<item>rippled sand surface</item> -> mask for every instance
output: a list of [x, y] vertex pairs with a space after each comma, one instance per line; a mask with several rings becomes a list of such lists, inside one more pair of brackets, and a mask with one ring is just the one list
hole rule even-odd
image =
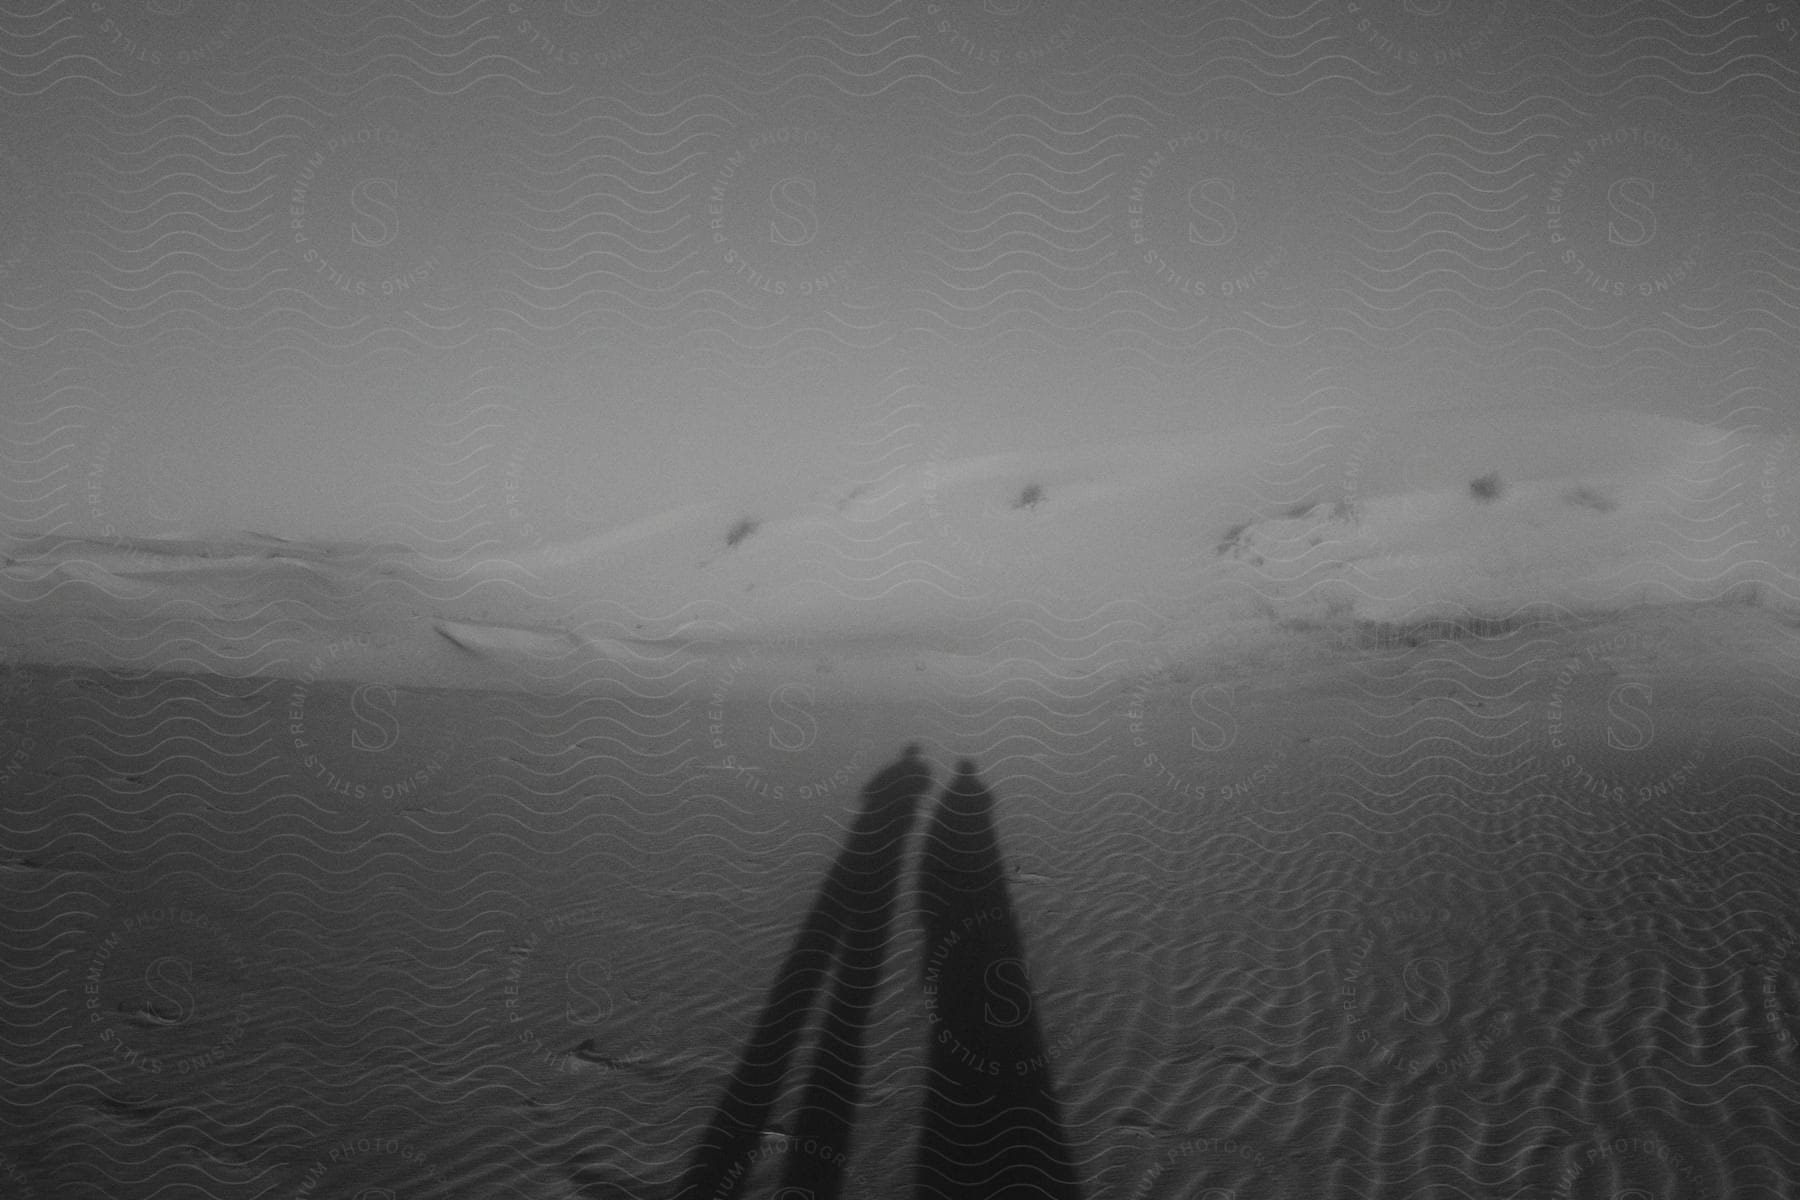
[[[9, 672], [0, 950], [7, 964], [4, 1135], [11, 1158], [67, 1195], [508, 1195], [653, 1197], [671, 1194], [857, 809], [857, 789], [913, 737], [923, 742], [936, 790], [970, 754], [995, 800], [993, 821], [1024, 956], [1013, 994], [1030, 996], [1081, 1185], [1088, 1196], [1716, 1196], [1800, 1189], [1800, 1058], [1795, 717], [1800, 641], [1767, 612], [1642, 613], [1602, 626], [1295, 656], [1232, 679], [1146, 677], [1058, 711], [1039, 703], [844, 704], [807, 738], [741, 697], [709, 705], [23, 667]], [[935, 1012], [921, 982], [935, 952], [920, 922], [917, 835], [904, 847], [899, 900], [874, 1007], [845, 1196], [908, 1196]], [[749, 1172], [751, 1195], [773, 1195], [795, 1101], [789, 1086]], [[960, 1038], [971, 1061], [985, 1052], [979, 1028]]]

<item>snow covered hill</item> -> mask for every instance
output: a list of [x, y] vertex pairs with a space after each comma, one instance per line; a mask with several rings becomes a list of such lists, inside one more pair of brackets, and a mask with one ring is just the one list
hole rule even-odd
[[[253, 534], [154, 541], [21, 533], [7, 544], [0, 580], [7, 652], [16, 657], [249, 673], [340, 672], [446, 686], [491, 686], [503, 678], [567, 683], [595, 665], [630, 663], [633, 676], [753, 648], [760, 663], [820, 662], [842, 687], [912, 686], [951, 662], [1013, 662], [1066, 676], [1104, 672], [1145, 653], [1198, 645], [1228, 625], [1250, 640], [1461, 621], [1501, 625], [1535, 613], [1609, 613], [1644, 604], [1747, 602], [1781, 612], [1800, 608], [1791, 524], [1800, 507], [1800, 475], [1767, 469], [1776, 451], [1737, 432], [1637, 414], [1537, 412], [1440, 414], [1339, 427], [1325, 420], [1187, 439], [947, 460], [902, 454], [796, 513], [747, 512], [718, 497], [574, 543], [430, 555], [400, 545], [306, 542]], [[338, 642], [360, 647], [354, 656], [323, 653]]]

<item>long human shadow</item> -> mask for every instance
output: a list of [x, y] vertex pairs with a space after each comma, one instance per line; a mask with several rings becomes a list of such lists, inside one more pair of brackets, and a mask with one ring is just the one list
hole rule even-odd
[[841, 1195], [853, 1124], [863, 1096], [864, 1047], [889, 942], [904, 842], [930, 784], [929, 769], [916, 742], [862, 787], [862, 806], [771, 988], [763, 1011], [677, 1189], [680, 1200], [735, 1200], [749, 1179], [772, 1108], [827, 975], [836, 962], [835, 986], [826, 1007], [793, 1135], [787, 1142], [781, 1194], [809, 1195], [815, 1200], [835, 1200]]
[[980, 780], [973, 761], [963, 759], [928, 824], [920, 870], [920, 905], [926, 943], [922, 975], [930, 1026], [929, 1073], [915, 1167], [915, 1196], [920, 1200], [1079, 1200], [1081, 1190], [1051, 1073], [1051, 1063], [1025, 965], [1024, 949], [993, 821], [995, 799]]

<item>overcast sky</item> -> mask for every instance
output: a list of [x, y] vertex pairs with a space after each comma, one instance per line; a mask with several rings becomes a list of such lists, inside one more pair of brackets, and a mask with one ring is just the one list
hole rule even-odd
[[1783, 427], [1796, 379], [1800, 54], [1793, 23], [1758, 0], [1689, 12], [1659, 5], [1304, 3], [607, 4], [483, 4], [92, 6], [65, 2], [0, 21], [0, 394], [5, 396], [4, 514], [9, 528], [147, 534], [222, 528], [462, 542], [573, 537], [706, 496], [777, 510], [824, 490], [894, 413], [926, 411], [944, 456], [1073, 445], [1300, 418], [1330, 404], [1365, 413], [1438, 406], [1615, 405], [1732, 425]]

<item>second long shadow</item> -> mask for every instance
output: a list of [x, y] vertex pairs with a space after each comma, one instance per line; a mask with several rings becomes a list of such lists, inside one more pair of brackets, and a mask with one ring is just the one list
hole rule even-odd
[[963, 759], [928, 825], [920, 868], [920, 904], [926, 944], [922, 973], [930, 1028], [927, 1089], [921, 1123], [914, 1185], [916, 1200], [1079, 1200], [1081, 1193], [1052, 1071], [993, 818], [995, 799], [981, 781], [971, 760]]

